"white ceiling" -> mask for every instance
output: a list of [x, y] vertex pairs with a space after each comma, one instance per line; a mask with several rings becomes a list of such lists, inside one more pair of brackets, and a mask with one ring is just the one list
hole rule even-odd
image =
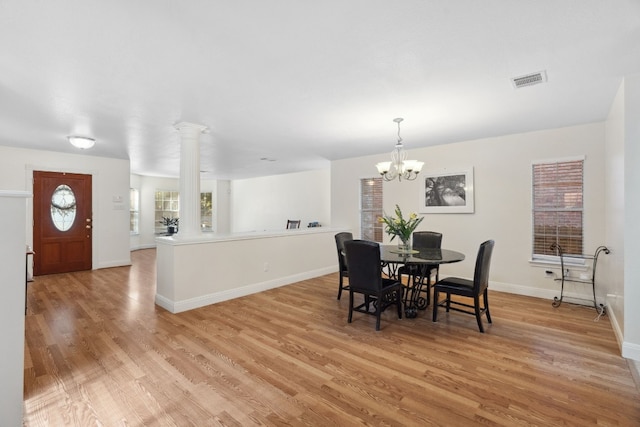
[[[77, 153], [65, 136], [79, 133], [97, 138], [96, 146], [85, 154], [130, 159], [133, 173], [176, 177], [179, 173], [179, 136], [173, 124], [185, 121], [209, 126], [210, 132], [202, 137], [202, 168], [208, 178], [235, 179], [326, 167], [331, 160], [390, 152], [396, 141], [395, 117], [403, 117], [402, 134], [406, 149], [473, 139], [605, 120], [623, 76], [640, 72], [640, 0], [246, 0], [225, 1], [125, 0], [1, 0], [0, 9], [0, 145]], [[545, 69], [548, 75], [548, 83], [514, 90], [510, 78]]]

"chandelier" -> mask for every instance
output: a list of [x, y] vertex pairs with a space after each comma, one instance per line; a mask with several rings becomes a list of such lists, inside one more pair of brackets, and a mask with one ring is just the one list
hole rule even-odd
[[403, 120], [403, 118], [397, 118], [393, 120], [398, 125], [398, 140], [391, 154], [392, 161], [388, 162], [381, 162], [376, 164], [378, 171], [382, 176], [385, 181], [392, 181], [397, 177], [399, 181], [406, 180], [415, 180], [421, 170], [424, 163], [416, 160], [407, 160], [407, 154], [404, 150], [401, 137], [400, 136], [400, 124]]

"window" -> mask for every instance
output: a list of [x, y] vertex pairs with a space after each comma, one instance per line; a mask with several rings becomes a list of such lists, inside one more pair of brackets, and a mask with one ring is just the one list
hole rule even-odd
[[383, 229], [382, 224], [377, 219], [383, 215], [383, 187], [382, 178], [369, 178], [365, 179], [361, 179], [360, 191], [361, 195], [361, 205], [360, 209], [361, 215], [361, 233], [362, 239], [378, 242], [382, 242], [383, 238]]
[[166, 231], [168, 223], [164, 218], [170, 219], [179, 218], [179, 191], [156, 191], [155, 196], [155, 226], [156, 232], [162, 232]]
[[201, 226], [203, 231], [212, 231], [213, 229], [212, 224], [213, 220], [212, 215], [213, 208], [212, 199], [212, 192], [207, 192], [205, 193], [201, 193]]
[[[168, 224], [164, 218], [173, 219], [179, 217], [179, 191], [168, 191], [160, 190], [155, 192], [155, 224], [156, 232], [165, 232]], [[213, 220], [212, 215], [213, 209], [212, 192], [208, 192], [200, 194], [201, 210], [201, 226], [203, 231], [212, 231], [212, 226]]]
[[138, 189], [130, 188], [130, 234], [139, 234], [139, 194]]
[[68, 231], [74, 223], [76, 215], [76, 199], [73, 190], [68, 186], [63, 184], [58, 186], [54, 191], [51, 200], [51, 215], [54, 226], [60, 231]]
[[583, 166], [584, 160], [560, 161], [532, 164], [533, 246], [533, 259], [542, 259], [546, 257], [555, 255], [555, 251], [550, 248], [553, 243], [559, 244], [567, 255], [583, 254]]

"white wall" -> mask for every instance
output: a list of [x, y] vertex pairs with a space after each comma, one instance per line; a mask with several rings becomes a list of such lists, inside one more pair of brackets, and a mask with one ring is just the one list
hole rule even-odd
[[[93, 268], [104, 268], [130, 264], [129, 233], [129, 160], [124, 160], [17, 148], [0, 146], [0, 189], [11, 190], [17, 189], [32, 192], [34, 170], [80, 173], [92, 175], [93, 207]], [[33, 207], [30, 199], [27, 211], [27, 243], [32, 245], [32, 231]], [[121, 197], [122, 202], [118, 203], [113, 200]]]
[[306, 227], [309, 222], [317, 221], [324, 227], [331, 225], [331, 206], [330, 169], [323, 169], [304, 172], [233, 181], [231, 183], [231, 232], [242, 232], [286, 229], [287, 219], [301, 219], [301, 227]]
[[625, 195], [624, 216], [624, 254], [625, 258], [624, 269], [624, 328], [623, 356], [632, 358], [640, 361], [640, 311], [638, 307], [640, 303], [640, 268], [637, 263], [640, 258], [640, 200], [637, 193], [640, 186], [640, 124], [640, 74], [625, 77], [624, 86], [624, 178]]
[[5, 226], [0, 244], [0, 269], [2, 276], [0, 291], [0, 301], [2, 301], [2, 310], [0, 310], [0, 334], [2, 341], [0, 372], [0, 424], [8, 426], [22, 426], [23, 404], [24, 344], [25, 304], [25, 237], [27, 201], [32, 196], [24, 191], [18, 192], [0, 191], [0, 209]]
[[334, 234], [342, 230], [325, 227], [294, 230], [280, 230], [275, 232], [234, 234], [220, 237], [213, 235], [208, 238], [182, 239], [175, 237], [159, 238], [157, 254], [157, 284], [156, 303], [174, 313], [184, 311], [327, 274], [337, 271]]
[[606, 124], [605, 187], [606, 185], [605, 204], [606, 219], [605, 223], [606, 245], [612, 252], [607, 256], [603, 257], [601, 264], [603, 276], [607, 279], [602, 281], [603, 289], [607, 296], [608, 313], [620, 342], [624, 334], [624, 262], [625, 258], [624, 247], [625, 234], [624, 230], [625, 190], [624, 178], [625, 174], [624, 121], [624, 81], [613, 102]]
[[[465, 262], [441, 266], [441, 275], [454, 274], [472, 278], [476, 253], [481, 242], [490, 238], [496, 241], [492, 264], [491, 278], [492, 288], [550, 299], [559, 292], [559, 283], [545, 277], [545, 268], [532, 266], [529, 261], [531, 256], [531, 163], [535, 160], [585, 156], [585, 201], [584, 205], [585, 251], [592, 252], [598, 246], [605, 243], [604, 222], [604, 154], [605, 128], [604, 122], [585, 125], [484, 139], [410, 150], [410, 157], [425, 161], [424, 172], [444, 169], [453, 170], [473, 166], [475, 181], [475, 214], [427, 214], [419, 229], [443, 232], [443, 247], [460, 251], [467, 255]], [[359, 236], [359, 179], [376, 176], [374, 164], [388, 159], [386, 154], [332, 162], [331, 187], [331, 214], [333, 227], [353, 228], [355, 236]], [[384, 210], [391, 213], [396, 203], [406, 212], [418, 210], [421, 180], [384, 183]], [[573, 293], [584, 293], [583, 285], [577, 284], [580, 289], [568, 289]], [[598, 289], [599, 302], [604, 302], [603, 290]]]
[[230, 212], [231, 208], [231, 202], [230, 198], [231, 192], [231, 181], [227, 180], [217, 180], [216, 200], [217, 202], [214, 214], [215, 216], [214, 221], [216, 225], [215, 231], [220, 234], [226, 234], [230, 233], [231, 227], [231, 216]]
[[606, 124], [606, 233], [607, 245], [612, 249], [612, 253], [603, 265], [607, 281], [607, 301], [610, 307], [609, 312], [617, 337], [621, 343], [623, 356], [640, 362], [640, 312], [637, 308], [640, 301], [640, 269], [636, 261], [640, 255], [640, 225], [638, 221], [640, 214], [640, 201], [636, 195], [636, 190], [640, 185], [640, 172], [637, 166], [640, 160], [640, 74], [625, 77], [613, 102]]

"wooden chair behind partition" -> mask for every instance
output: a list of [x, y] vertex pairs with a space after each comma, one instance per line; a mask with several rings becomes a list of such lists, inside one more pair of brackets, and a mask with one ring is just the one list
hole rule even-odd
[[286, 228], [289, 229], [296, 229], [300, 228], [301, 220], [289, 220], [288, 219]]

